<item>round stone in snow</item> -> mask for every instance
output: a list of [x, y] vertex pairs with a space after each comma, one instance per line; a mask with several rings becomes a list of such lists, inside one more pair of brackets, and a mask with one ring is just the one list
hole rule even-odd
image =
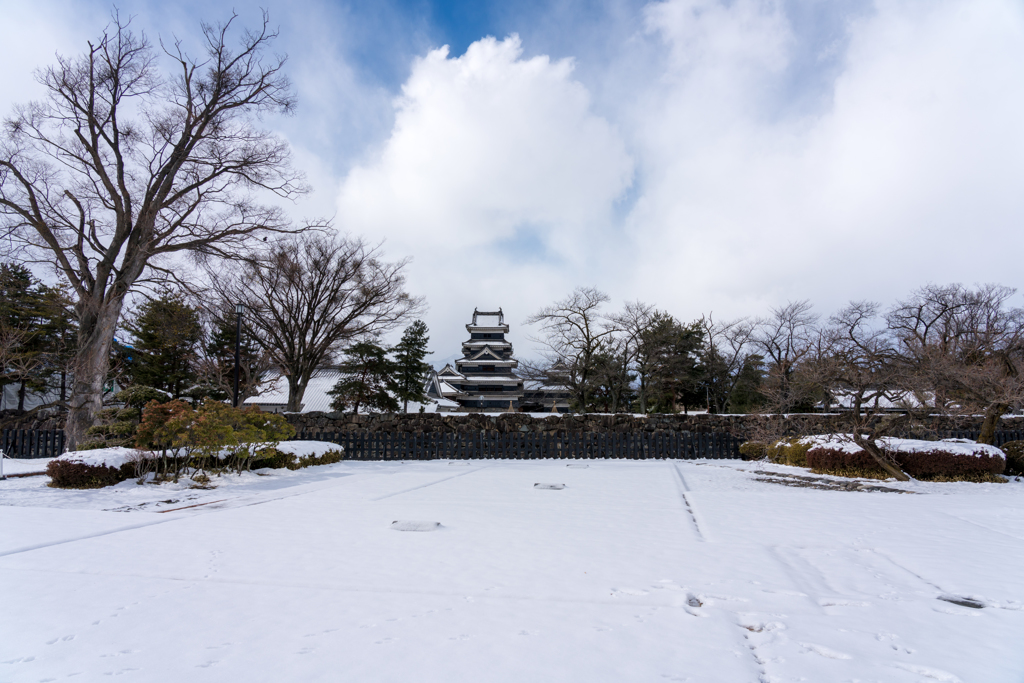
[[397, 520], [392, 522], [391, 529], [401, 531], [432, 531], [437, 530], [441, 526], [439, 522], [418, 521], [403, 521]]
[[540, 489], [560, 490], [565, 488], [565, 484], [541, 483], [535, 483], [533, 488]]

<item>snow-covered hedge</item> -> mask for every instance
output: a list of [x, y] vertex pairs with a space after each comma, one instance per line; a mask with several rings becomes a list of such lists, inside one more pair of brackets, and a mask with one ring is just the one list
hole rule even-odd
[[[1004, 453], [996, 447], [958, 439], [930, 441], [890, 438], [886, 437], [875, 441], [879, 448], [894, 459], [898, 466], [909, 475], [920, 478], [969, 478], [1002, 473], [1006, 462]], [[812, 445], [806, 453], [807, 465], [815, 471], [833, 473], [855, 470], [885, 474], [873, 458], [849, 437], [834, 436], [830, 437], [805, 437]]]
[[121, 447], [111, 447], [82, 451], [68, 452], [49, 462], [46, 470], [51, 479], [51, 486], [62, 488], [99, 488], [116, 484], [136, 475], [138, 460], [148, 457], [153, 457], [152, 453]]
[[311, 466], [336, 463], [343, 459], [343, 450], [341, 446], [330, 442], [314, 441], [291, 441], [278, 444], [274, 456], [256, 460], [253, 465], [254, 469], [265, 468], [285, 468], [293, 470]]
[[[50, 462], [47, 467], [52, 486], [60, 488], [98, 488], [111, 485], [152, 472], [168, 472], [168, 465], [161, 460], [160, 455], [151, 451], [117, 447], [68, 452]], [[311, 466], [335, 463], [343, 459], [342, 447], [329, 442], [315, 441], [280, 442], [271, 452], [257, 458], [253, 463], [253, 468], [285, 468], [293, 470]], [[180, 466], [198, 471], [198, 462], [181, 461]], [[217, 459], [222, 463], [229, 457], [230, 453], [226, 448]]]

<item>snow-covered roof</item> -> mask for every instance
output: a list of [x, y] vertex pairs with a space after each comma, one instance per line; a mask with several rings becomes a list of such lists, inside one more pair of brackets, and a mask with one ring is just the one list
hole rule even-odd
[[[307, 385], [299, 412], [332, 411], [331, 404], [334, 398], [327, 394], [335, 385], [340, 378], [340, 373], [336, 370], [325, 369], [316, 372]], [[288, 397], [288, 386], [286, 377], [280, 376], [268, 383], [266, 389], [257, 396], [244, 400], [243, 405], [258, 405], [266, 408], [273, 407], [283, 407], [287, 405]]]
[[[877, 397], [877, 405], [879, 409], [894, 409], [917, 408], [923, 407], [921, 401], [911, 392], [891, 392], [886, 396]], [[843, 390], [834, 390], [831, 393], [832, 397], [829, 403], [829, 408], [851, 409], [853, 404], [853, 397], [851, 392]], [[865, 403], [864, 408], [876, 406], [876, 399], [873, 398]]]
[[[487, 360], [491, 360], [505, 362], [514, 362], [512, 361], [501, 358], [497, 352], [491, 346], [486, 346], [477, 352], [469, 357], [468, 358], [457, 361], [457, 364], [462, 364], [468, 361]], [[485, 356], [490, 356], [490, 359], [485, 358]]]
[[465, 376], [450, 365], [452, 364], [446, 364], [444, 368], [436, 373], [438, 375], [444, 377], [456, 377], [461, 379]]

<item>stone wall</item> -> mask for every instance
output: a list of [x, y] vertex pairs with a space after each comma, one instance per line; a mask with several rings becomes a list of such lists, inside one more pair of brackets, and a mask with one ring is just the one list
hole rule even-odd
[[[518, 413], [481, 413], [461, 414], [429, 413], [358, 415], [313, 412], [302, 414], [285, 414], [288, 420], [302, 436], [324, 432], [422, 432], [461, 433], [485, 431], [550, 433], [579, 432], [634, 432], [675, 431], [728, 433], [745, 440], [785, 435], [801, 435], [842, 431], [842, 416], [833, 414], [795, 414], [783, 416], [745, 415], [672, 414], [643, 416], [623, 414], [570, 414], [539, 417]], [[901, 435], [928, 437], [930, 432], [938, 434], [955, 430], [980, 430], [981, 417], [968, 417], [934, 415], [920, 420]], [[1024, 417], [1007, 417], [1000, 422], [999, 430], [1024, 430]]]
[[41, 429], [45, 430], [56, 429], [63, 429], [65, 416], [61, 414], [54, 415], [50, 414], [41, 415], [40, 413], [31, 411], [20, 411], [12, 409], [0, 411], [0, 428], [25, 429]]

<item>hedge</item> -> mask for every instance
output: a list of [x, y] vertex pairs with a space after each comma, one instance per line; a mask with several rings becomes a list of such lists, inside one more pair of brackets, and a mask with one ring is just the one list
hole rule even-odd
[[83, 489], [98, 488], [114, 485], [134, 477], [136, 470], [136, 466], [134, 462], [125, 463], [118, 468], [107, 466], [100, 466], [66, 460], [54, 459], [48, 463], [46, 471], [51, 479], [50, 486], [61, 488]]
[[[890, 456], [905, 473], [918, 479], [984, 479], [1003, 472], [1007, 461], [998, 455], [986, 452], [979, 455], [953, 452], [960, 449], [943, 448], [942, 442], [927, 442], [933, 446], [925, 450], [916, 450], [901, 449], [897, 440], [890, 445], [879, 444], [884, 452]], [[838, 444], [832, 442], [814, 446], [806, 452], [807, 466], [817, 473], [841, 473], [858, 472], [866, 476], [877, 475], [885, 477], [889, 476], [866, 451], [850, 444]]]

